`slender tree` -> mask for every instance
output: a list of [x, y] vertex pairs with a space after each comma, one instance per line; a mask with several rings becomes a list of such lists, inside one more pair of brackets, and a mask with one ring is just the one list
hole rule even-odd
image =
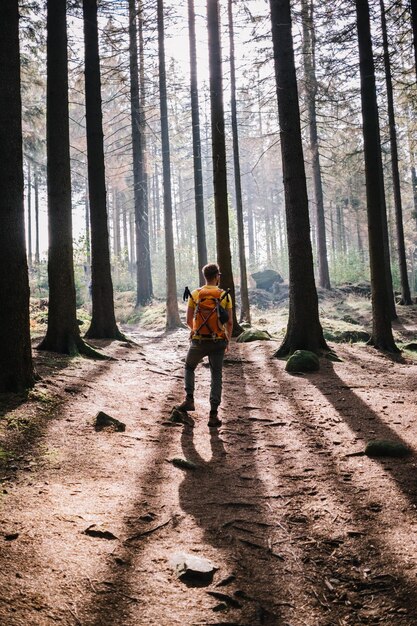
[[0, 23], [0, 150], [2, 164], [0, 171], [0, 291], [3, 296], [0, 311], [0, 392], [19, 392], [34, 385], [34, 377], [31, 352], [29, 314], [29, 294], [28, 271], [25, 243], [24, 210], [24, 190], [22, 140], [22, 123], [20, 81], [19, 22], [18, 0], [5, 0], [2, 4], [2, 16]]
[[381, 22], [381, 28], [383, 40], [384, 62], [387, 97], [388, 118], [391, 154], [391, 164], [393, 187], [396, 224], [398, 257], [400, 271], [401, 289], [401, 304], [406, 305], [412, 304], [407, 271], [407, 266], [404, 235], [400, 176], [398, 162], [398, 147], [394, 103], [391, 66], [387, 30], [384, 0], [380, 0]]
[[27, 201], [28, 223], [27, 233], [28, 237], [28, 263], [30, 269], [32, 266], [33, 259], [32, 236], [32, 174], [31, 161], [32, 160], [28, 159], [27, 166]]
[[315, 200], [315, 210], [318, 274], [320, 288], [331, 289], [328, 263], [324, 207], [323, 190], [320, 161], [316, 106], [317, 92], [317, 86], [315, 62], [315, 35], [313, 15], [314, 9], [314, 0], [302, 0], [303, 50], [303, 57], [307, 106], [310, 140], [310, 148], [312, 159], [312, 165]]
[[150, 268], [150, 259], [148, 221], [147, 185], [145, 180], [143, 148], [143, 126], [140, 119], [141, 115], [139, 84], [138, 50], [137, 35], [137, 13], [135, 0], [129, 0], [129, 27], [130, 89], [132, 136], [134, 195], [136, 235], [137, 290], [136, 306], [148, 304], [152, 297], [151, 282], [148, 272]]
[[79, 352], [96, 356], [99, 355], [81, 339], [76, 316], [76, 296], [74, 278], [71, 203], [71, 187], [68, 98], [68, 64], [67, 47], [66, 0], [47, 0], [47, 147], [48, 225], [49, 239], [48, 262], [49, 295], [48, 324], [46, 336], [39, 345], [39, 349], [74, 355]]
[[207, 252], [205, 228], [204, 203], [204, 192], [202, 170], [201, 142], [200, 129], [199, 99], [198, 92], [197, 67], [196, 36], [194, 0], [188, 0], [189, 51], [190, 55], [190, 78], [191, 100], [192, 133], [193, 143], [194, 181], [195, 205], [197, 242], [198, 265], [199, 271], [198, 280], [200, 281], [202, 276], [201, 271], [203, 266], [207, 264]]
[[169, 330], [179, 327], [181, 323], [178, 306], [173, 232], [172, 213], [172, 199], [171, 182], [170, 159], [170, 145], [169, 138], [165, 57], [164, 26], [164, 21], [163, 0], [157, 0], [158, 49], [159, 67], [160, 119], [161, 117], [161, 134], [163, 169], [164, 205], [165, 244], [166, 264], [166, 305], [167, 309], [166, 328]]
[[415, 65], [415, 72], [417, 78], [417, 0], [410, 0], [411, 16], [411, 20], [413, 36], [413, 45]]
[[[235, 292], [231, 256], [229, 224], [226, 159], [223, 86], [220, 29], [219, 6], [218, 0], [207, 0], [207, 19], [209, 54], [210, 111], [211, 112], [212, 152], [215, 215], [217, 252], [217, 259], [222, 275], [222, 287], [230, 289], [232, 298], [235, 303]], [[235, 336], [241, 333], [242, 329], [237, 322], [236, 307], [233, 307], [233, 335]]]
[[115, 318], [110, 259], [107, 206], [103, 138], [101, 96], [97, 15], [97, 0], [83, 0], [84, 45], [85, 53], [85, 83], [88, 183], [91, 230], [91, 276], [92, 298], [92, 317], [90, 326], [86, 334], [87, 338], [95, 338], [124, 339], [123, 334], [118, 329]]
[[289, 256], [289, 318], [285, 338], [275, 356], [283, 356], [291, 353], [298, 349], [305, 349], [317, 352], [328, 350], [319, 319], [318, 302], [314, 276], [306, 181], [302, 144], [298, 95], [294, 58], [294, 53], [291, 24], [290, 0], [270, 0], [273, 44], [281, 143]]
[[383, 243], [384, 235], [384, 221], [385, 204], [383, 200], [383, 181], [380, 136], [375, 79], [375, 74], [370, 27], [368, 0], [355, 0], [359, 51], [364, 148], [369, 242], [373, 321], [373, 325], [370, 343], [377, 348], [386, 350], [390, 352], [399, 352], [392, 336], [390, 298], [386, 272], [386, 266]]
[[230, 50], [230, 77], [231, 99], [231, 117], [233, 141], [233, 149], [234, 171], [235, 191], [238, 237], [240, 276], [240, 300], [241, 298], [240, 322], [245, 321], [250, 323], [250, 311], [246, 261], [244, 224], [240, 160], [236, 94], [236, 79], [235, 56], [233, 11], [233, 4], [232, 0], [228, 0], [229, 52]]
[[35, 207], [35, 264], [39, 266], [40, 258], [39, 232], [39, 173], [37, 164], [35, 162], [34, 171], [34, 185]]
[[139, 83], [140, 87], [139, 110], [139, 120], [141, 132], [141, 138], [143, 165], [142, 169], [145, 207], [144, 212], [146, 218], [143, 222], [143, 226], [145, 230], [146, 260], [146, 275], [148, 283], [148, 291], [151, 297], [153, 297], [153, 284], [151, 266], [150, 239], [149, 224], [150, 220], [149, 207], [148, 159], [147, 152], [147, 135], [146, 131], [147, 125], [146, 113], [145, 64], [144, 18], [144, 7], [143, 0], [138, 0], [138, 24], [139, 46]]

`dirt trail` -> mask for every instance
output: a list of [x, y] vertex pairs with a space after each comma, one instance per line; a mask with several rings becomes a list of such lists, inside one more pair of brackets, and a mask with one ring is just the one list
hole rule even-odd
[[[416, 388], [417, 363], [396, 363], [364, 346], [336, 346], [343, 363], [323, 361], [320, 372], [303, 376], [286, 375], [283, 362], [272, 359], [274, 341], [232, 346], [224, 368], [223, 425], [219, 431], [207, 429], [209, 370], [201, 365], [197, 373], [195, 429], [167, 423], [171, 406], [182, 397], [182, 364], [188, 335], [184, 329], [166, 337], [147, 332], [135, 335], [138, 345], [131, 349], [116, 342], [102, 347], [118, 361], [100, 363], [79, 359], [70, 362], [39, 354], [39, 368], [43, 376], [31, 401], [5, 414], [10, 425], [23, 427], [24, 418], [48, 413], [48, 399], [59, 398], [59, 403], [23, 446], [24, 437], [4, 431], [13, 454], [3, 468], [0, 526], [0, 624], [7, 626], [81, 625], [86, 626], [156, 626], [216, 624], [298, 626], [356, 626], [360, 624], [417, 625], [417, 501], [416, 458], [375, 460], [359, 455], [368, 440], [378, 438], [401, 440], [417, 451]], [[213, 560], [218, 568], [209, 586], [188, 585], [174, 576], [170, 557], [182, 551]], [[126, 423], [126, 432], [95, 432], [92, 422], [99, 409]], [[195, 471], [178, 469], [166, 460], [184, 457], [198, 464]], [[93, 524], [112, 538], [93, 537], [83, 532]]]

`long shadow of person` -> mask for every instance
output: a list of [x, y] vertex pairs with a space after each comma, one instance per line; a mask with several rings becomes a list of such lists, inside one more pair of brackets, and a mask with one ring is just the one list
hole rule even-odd
[[[241, 472], [254, 468], [253, 458], [248, 464], [248, 457], [243, 463], [236, 449], [228, 452], [218, 430], [210, 428], [210, 445], [212, 456], [206, 461], [195, 448], [193, 429], [185, 425], [181, 439], [182, 449], [186, 459], [196, 464], [197, 468], [193, 471], [187, 471], [179, 490], [179, 500], [182, 510], [191, 516], [195, 523], [204, 530], [204, 540], [213, 550], [208, 549], [208, 557], [220, 566], [215, 579], [217, 591], [223, 591], [228, 623], [277, 626], [283, 623], [279, 606], [279, 599], [285, 600], [285, 588], [282, 584], [282, 565], [269, 554], [263, 533], [267, 525], [265, 513], [260, 500], [262, 492], [262, 482], [255, 478], [257, 488], [250, 495], [241, 489], [245, 487]], [[252, 435], [249, 430], [246, 443], [250, 443]]]

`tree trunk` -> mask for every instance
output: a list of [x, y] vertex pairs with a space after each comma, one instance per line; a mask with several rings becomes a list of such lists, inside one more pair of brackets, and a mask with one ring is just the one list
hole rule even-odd
[[[222, 275], [222, 288], [229, 288], [233, 302], [235, 303], [235, 290], [233, 277], [230, 244], [226, 160], [222, 74], [219, 10], [218, 0], [207, 0], [207, 18], [209, 53], [209, 72], [212, 140], [212, 156], [215, 214], [217, 253], [217, 259]], [[233, 336], [241, 334], [242, 330], [238, 323], [236, 315], [236, 307], [233, 306]]]
[[383, 185], [381, 152], [377, 102], [376, 95], [375, 76], [369, 17], [369, 8], [367, 0], [355, 0], [356, 4], [357, 22], [361, 83], [361, 95], [363, 126], [365, 166], [368, 224], [373, 320], [372, 336], [370, 342], [375, 347], [392, 352], [399, 352], [392, 336], [390, 302], [391, 295], [388, 288], [383, 244], [384, 238], [384, 224], [383, 211], [385, 207], [382, 196]]
[[9, 392], [19, 392], [34, 385], [34, 376], [31, 352], [29, 312], [29, 294], [28, 273], [25, 240], [24, 203], [24, 187], [20, 82], [19, 21], [18, 0], [6, 0], [2, 5], [2, 15], [0, 25], [0, 149], [1, 160], [0, 177], [0, 289], [2, 296], [2, 304], [0, 308], [0, 393]]
[[207, 264], [207, 252], [205, 228], [204, 201], [204, 194], [202, 170], [201, 144], [198, 88], [197, 73], [197, 64], [196, 41], [194, 0], [188, 0], [189, 47], [190, 53], [190, 70], [191, 104], [192, 130], [193, 144], [194, 178], [195, 206], [196, 223], [198, 266], [199, 270], [198, 282], [201, 280], [203, 266]]
[[250, 312], [246, 260], [242, 194], [241, 175], [239, 151], [238, 123], [237, 118], [235, 57], [234, 42], [234, 32], [232, 0], [228, 0], [228, 18], [229, 32], [230, 54], [230, 76], [231, 98], [231, 115], [233, 142], [234, 176], [235, 182], [235, 192], [237, 219], [239, 260], [240, 272], [240, 290], [241, 308], [239, 322], [245, 321], [250, 323]]
[[397, 240], [401, 285], [401, 299], [400, 304], [407, 305], [412, 304], [408, 278], [403, 223], [403, 216], [401, 192], [400, 178], [398, 162], [398, 150], [393, 91], [391, 68], [384, 2], [380, 0], [381, 20], [381, 26], [383, 38], [384, 61], [387, 95], [388, 114], [391, 152], [391, 161], [394, 201], [396, 222]]
[[140, 108], [139, 81], [138, 51], [137, 38], [137, 17], [135, 0], [129, 0], [129, 38], [131, 114], [132, 134], [133, 169], [135, 217], [136, 235], [137, 291], [136, 306], [143, 306], [150, 302], [152, 296], [148, 271], [150, 267], [149, 254], [148, 209], [147, 194], [147, 184], [144, 179], [143, 135], [143, 126], [141, 125]]
[[319, 318], [318, 301], [314, 277], [313, 259], [311, 242], [306, 181], [301, 134], [298, 96], [291, 25], [290, 0], [270, 0], [274, 56], [278, 103], [283, 171], [289, 256], [289, 316], [285, 339], [275, 356], [288, 355], [301, 348], [315, 352], [328, 351]]
[[72, 231], [71, 181], [69, 131], [67, 34], [66, 19], [66, 0], [47, 0], [47, 157], [49, 245], [48, 256], [49, 300], [47, 334], [37, 348], [74, 355], [79, 352], [97, 356], [96, 352], [81, 340], [76, 314], [76, 296], [74, 280]]
[[39, 266], [40, 260], [39, 232], [39, 177], [38, 168], [35, 163], [34, 172], [34, 185], [35, 207], [35, 264]]
[[146, 275], [148, 283], [148, 292], [151, 298], [153, 297], [153, 287], [151, 261], [150, 235], [149, 192], [148, 169], [146, 128], [147, 124], [146, 119], [146, 102], [145, 79], [145, 62], [144, 43], [143, 26], [144, 22], [143, 7], [143, 0], [138, 0], [139, 46], [139, 76], [140, 88], [139, 111], [139, 118], [141, 133], [142, 153], [143, 165], [142, 169], [143, 181], [145, 213], [146, 218], [143, 223], [145, 231], [146, 259]]
[[32, 266], [33, 253], [32, 246], [32, 177], [31, 164], [30, 159], [28, 159], [27, 174], [27, 185], [28, 189], [27, 196], [28, 225], [28, 265], [30, 269]]
[[322, 180], [319, 151], [319, 145], [317, 125], [316, 103], [317, 87], [315, 68], [315, 37], [313, 17], [313, 0], [302, 0], [303, 49], [303, 56], [309, 127], [315, 199], [315, 212], [319, 285], [325, 289], [331, 289], [327, 253], [327, 249], [324, 206]]
[[415, 66], [416, 78], [417, 76], [417, 0], [410, 0], [411, 14], [411, 18], [413, 37], [413, 44], [414, 56]]
[[92, 318], [90, 326], [86, 333], [86, 338], [93, 338], [124, 339], [123, 335], [118, 328], [115, 319], [110, 257], [106, 190], [103, 139], [101, 95], [97, 14], [97, 0], [83, 0], [84, 45], [85, 55], [85, 94], [89, 200], [91, 229], [91, 271], [92, 303]]
[[158, 43], [159, 61], [159, 82], [160, 100], [161, 134], [163, 169], [164, 205], [165, 242], [166, 264], [166, 301], [167, 313], [166, 326], [167, 330], [174, 329], [182, 325], [179, 314], [177, 293], [174, 246], [173, 232], [172, 213], [171, 175], [170, 168], [170, 149], [168, 125], [167, 95], [166, 82], [163, 4], [163, 0], [157, 0]]

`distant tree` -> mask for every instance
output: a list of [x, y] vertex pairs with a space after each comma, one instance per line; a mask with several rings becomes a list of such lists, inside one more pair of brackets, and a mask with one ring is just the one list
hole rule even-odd
[[170, 159], [170, 148], [168, 124], [167, 90], [166, 83], [165, 49], [164, 34], [164, 15], [163, 0], [157, 0], [158, 49], [159, 67], [159, 85], [162, 153], [163, 167], [164, 209], [165, 243], [166, 265], [166, 301], [167, 311], [166, 326], [168, 330], [176, 328], [181, 325], [178, 306], [173, 231], [172, 214], [172, 199], [171, 182]]
[[391, 324], [391, 311], [390, 302], [391, 296], [388, 286], [383, 242], [384, 238], [384, 221], [386, 221], [385, 205], [383, 197], [383, 181], [380, 136], [373, 53], [371, 37], [368, 0], [355, 0], [359, 51], [364, 148], [368, 223], [372, 300], [373, 325], [370, 343], [377, 348], [394, 353], [398, 351], [393, 338]]
[[313, 259], [311, 241], [306, 180], [302, 147], [298, 93], [294, 60], [294, 53], [291, 24], [290, 0], [270, 0], [274, 56], [280, 131], [289, 255], [289, 318], [285, 338], [275, 356], [282, 356], [290, 354], [299, 349], [305, 349], [317, 352], [328, 350], [319, 319], [318, 300], [314, 278]]
[[228, 0], [229, 52], [230, 50], [230, 75], [231, 97], [231, 116], [233, 143], [234, 174], [238, 235], [239, 258], [240, 274], [240, 290], [241, 308], [239, 322], [245, 321], [250, 323], [250, 310], [248, 288], [245, 242], [244, 225], [242, 192], [240, 159], [239, 150], [239, 140], [236, 95], [236, 79], [235, 56], [233, 11], [233, 4], [232, 0]]
[[22, 120], [20, 86], [19, 17], [18, 8], [18, 0], [3, 0], [0, 25], [0, 152], [2, 165], [0, 169], [0, 291], [2, 295], [2, 303], [0, 309], [0, 393], [9, 392], [19, 392], [34, 385], [34, 379], [30, 341], [28, 269], [25, 244], [23, 159], [22, 150]]
[[394, 98], [390, 57], [385, 10], [384, 1], [380, 0], [381, 22], [381, 27], [383, 42], [384, 61], [389, 128], [391, 155], [391, 164], [393, 187], [395, 212], [397, 235], [397, 244], [401, 285], [401, 304], [410, 306], [413, 302], [411, 297], [408, 279], [403, 222], [403, 216], [399, 165], [397, 133], [394, 104]]
[[417, 0], [410, 0], [411, 16], [411, 20], [413, 36], [413, 45], [415, 65], [415, 72], [417, 77]]
[[137, 289], [136, 305], [140, 306], [149, 303], [152, 297], [152, 282], [150, 274], [150, 261], [147, 186], [144, 163], [144, 127], [141, 121], [141, 109], [139, 85], [138, 47], [137, 38], [137, 13], [135, 0], [129, 0], [129, 27], [130, 89], [132, 136], [134, 195], [136, 234]]
[[331, 289], [327, 253], [327, 248], [325, 220], [323, 190], [320, 160], [316, 105], [317, 95], [317, 81], [316, 76], [314, 14], [314, 0], [301, 0], [302, 9], [303, 43], [303, 57], [307, 106], [310, 140], [310, 148], [312, 159], [313, 182], [314, 186], [317, 254], [319, 286], [325, 289]]
[[38, 347], [39, 349], [74, 355], [80, 352], [86, 354], [97, 356], [96, 352], [81, 339], [76, 314], [76, 297], [74, 277], [72, 231], [71, 180], [69, 134], [67, 36], [66, 15], [66, 0], [47, 0], [47, 169], [49, 242], [48, 259], [49, 298], [47, 334]]
[[[230, 288], [233, 301], [235, 301], [235, 291], [231, 258], [228, 203], [225, 134], [221, 48], [220, 34], [219, 5], [218, 0], [207, 0], [207, 18], [209, 53], [210, 105], [211, 115], [212, 147], [213, 177], [215, 212], [217, 259], [222, 275], [221, 285], [225, 288]], [[241, 333], [242, 329], [237, 322], [236, 307], [233, 308], [233, 335], [235, 336]]]
[[197, 72], [197, 58], [196, 41], [195, 18], [194, 0], [188, 0], [189, 52], [190, 50], [190, 76], [192, 131], [193, 143], [194, 183], [197, 242], [198, 265], [199, 271], [197, 280], [201, 280], [201, 271], [203, 266], [207, 264], [207, 252], [205, 228], [204, 201], [204, 192], [202, 170], [202, 164], [199, 103]]
[[91, 277], [92, 299], [92, 317], [90, 326], [85, 337], [94, 338], [124, 339], [123, 335], [118, 329], [115, 318], [110, 260], [105, 172], [103, 141], [101, 98], [101, 86], [99, 56], [97, 14], [97, 0], [83, 0], [84, 45], [85, 49], [85, 89], [88, 177], [89, 202], [91, 229]]

